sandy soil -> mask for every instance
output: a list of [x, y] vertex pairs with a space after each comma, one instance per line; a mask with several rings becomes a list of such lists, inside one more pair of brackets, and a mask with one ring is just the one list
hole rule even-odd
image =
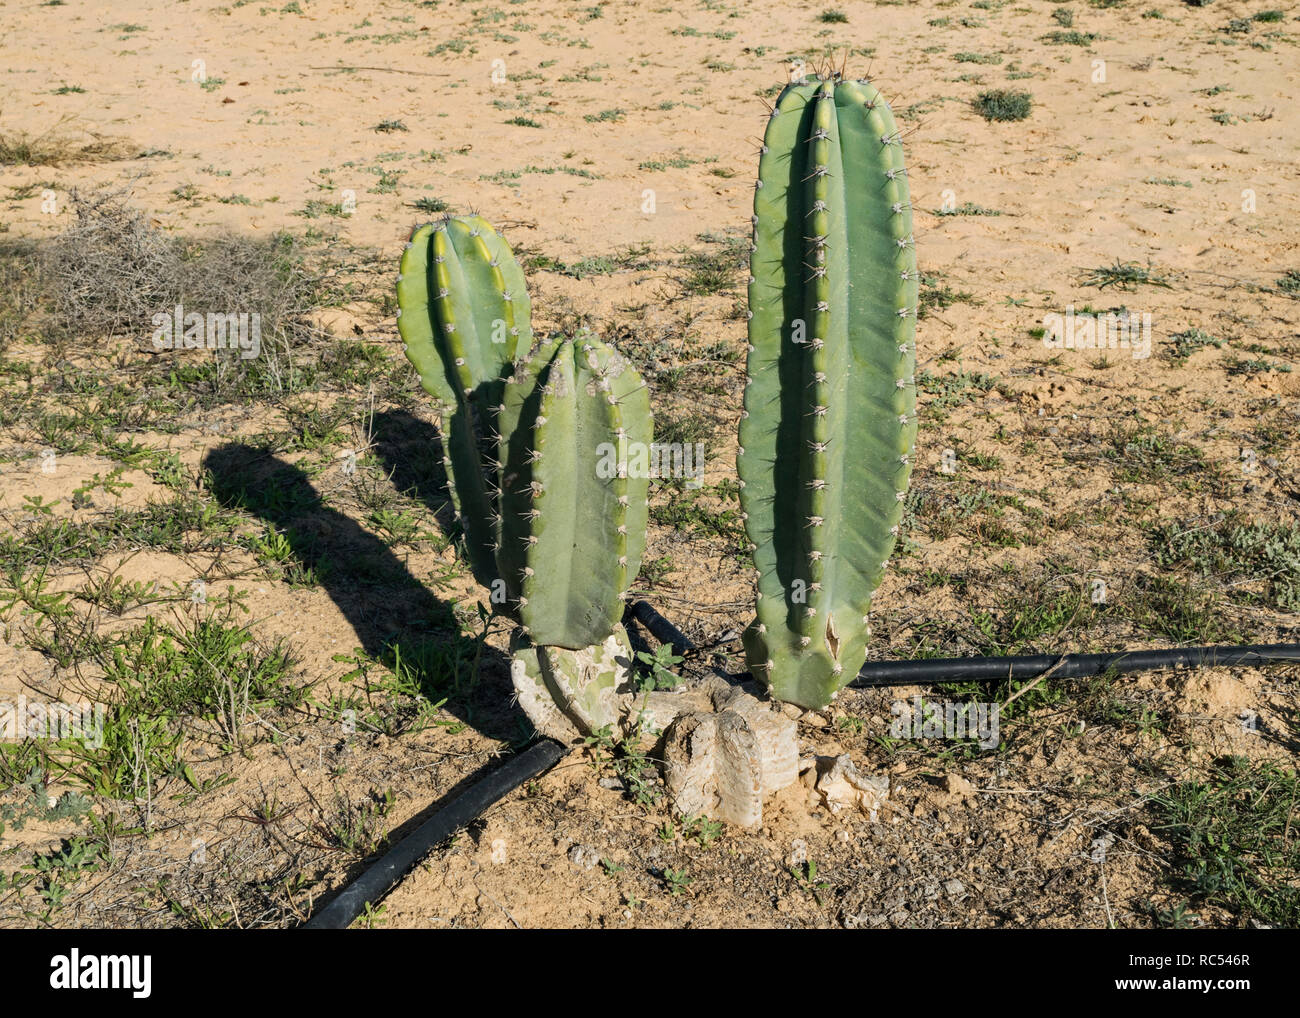
[[[819, 20], [824, 4], [544, 2], [197, 3], [0, 0], [0, 130], [118, 139], [131, 158], [54, 166], [0, 165], [1, 239], [50, 237], [67, 228], [69, 189], [125, 183], [156, 224], [176, 233], [315, 231], [332, 251], [378, 251], [352, 266], [359, 297], [321, 316], [333, 334], [401, 351], [385, 292], [422, 198], [487, 215], [526, 258], [539, 326], [585, 314], [623, 343], [687, 370], [686, 382], [655, 392], [661, 416], [707, 423], [709, 507], [725, 509], [742, 384], [743, 287], [701, 297], [682, 287], [684, 255], [747, 233], [763, 107], [798, 61], [834, 56], [880, 83], [906, 132], [920, 265], [941, 295], [918, 328], [919, 366], [929, 373], [906, 553], [880, 593], [873, 656], [977, 647], [969, 613], [1102, 578], [1117, 603], [1160, 572], [1142, 527], [1164, 519], [1209, 520], [1230, 508], [1272, 522], [1296, 522], [1300, 361], [1294, 300], [1274, 285], [1297, 261], [1297, 14], [1229, 33], [1251, 4], [1074, 4], [1074, 29], [1097, 35], [1090, 45], [1052, 45], [1054, 2], [838, 3], [846, 23]], [[856, 691], [800, 722], [806, 752], [843, 753], [893, 781], [892, 802], [878, 820], [810, 808], [798, 787], [771, 804], [763, 830], [705, 838], [626, 798], [599, 759], [577, 753], [430, 857], [393, 892], [376, 926], [844, 926], [1141, 925], [1178, 895], [1163, 884], [1168, 847], [1145, 813], [1150, 795], [1228, 752], [1295, 765], [1296, 668], [1122, 678], [1116, 696], [1160, 719], [1156, 727], [1086, 722], [1080, 701], [1035, 710], [1002, 752], [972, 755], [941, 745], [886, 745], [891, 703], [916, 691]], [[400, 735], [342, 732], [327, 710], [306, 710], [240, 755], [211, 733], [193, 736], [196, 778], [232, 780], [196, 797], [175, 782], [148, 807], [151, 836], [113, 836], [114, 856], [47, 923], [292, 925], [359, 866], [374, 844], [327, 844], [321, 824], [391, 790], [380, 826], [398, 834], [520, 736], [521, 718], [508, 703], [503, 631], [492, 632], [475, 693], [436, 712], [438, 724]], [[452, 609], [467, 626], [482, 595], [441, 543], [378, 544], [340, 459], [351, 448], [383, 478], [432, 436], [417, 405], [410, 426], [369, 434], [360, 413], [326, 450], [277, 452], [324, 497], [317, 537], [423, 585], [292, 584], [237, 546], [178, 553], [132, 548], [59, 573], [51, 589], [71, 591], [106, 572], [181, 592], [178, 600], [99, 619], [108, 635], [152, 615], [185, 618], [193, 579], [242, 592], [259, 642], [288, 641], [298, 676], [324, 703], [349, 667], [335, 658]], [[638, 589], [698, 641], [711, 644], [747, 623], [751, 573], [725, 536], [657, 522], [645, 557], [665, 568]], [[39, 440], [5, 423], [0, 502], [12, 529], [32, 521], [25, 499], [61, 500], [54, 518], [90, 519], [107, 508], [138, 508], [167, 493], [145, 470], [124, 472], [132, 487], [74, 509], [74, 490], [115, 463], [105, 455], [63, 455], [54, 474], [41, 471]], [[1152, 314], [1153, 356], [1047, 349], [1033, 331], [1067, 305]], [[204, 408], [171, 433], [142, 433], [196, 476], [216, 448], [284, 426], [283, 406]], [[0, 648], [0, 698], [96, 687], [98, 672], [51, 663], [11, 612]], [[1294, 639], [1296, 612], [1234, 597], [1225, 577], [1212, 612], [1241, 638]], [[1076, 650], [1170, 641], [1100, 608], [1067, 637]], [[1140, 478], [1121, 474], [1134, 449], [1115, 437], [1146, 427], [1198, 458]], [[1019, 123], [988, 123], [970, 105], [983, 88], [1029, 89], [1033, 114]], [[7, 870], [72, 833], [53, 821], [2, 834]], [[1118, 261], [1146, 266], [1169, 286], [1095, 287], [1086, 275]], [[31, 900], [0, 888], [0, 921], [34, 922]], [[688, 371], [720, 349], [734, 359], [694, 392]], [[1177, 359], [1175, 336], [1192, 328], [1224, 340]], [[734, 640], [692, 667], [743, 669]], [[947, 377], [994, 379], [948, 403]], [[614, 259], [614, 271], [556, 271], [592, 258]], [[963, 500], [977, 489], [999, 501], [991, 511]], [[1264, 358], [1273, 369], [1243, 369], [1228, 359]], [[1094, 841], [1108, 831], [1114, 845], [1098, 864]], [[961, 455], [955, 476], [941, 469], [948, 449]], [[1226, 912], [1203, 908], [1205, 923], [1233, 922]], [[38, 342], [9, 351], [40, 362]], [[1000, 214], [938, 215], [974, 205]]]

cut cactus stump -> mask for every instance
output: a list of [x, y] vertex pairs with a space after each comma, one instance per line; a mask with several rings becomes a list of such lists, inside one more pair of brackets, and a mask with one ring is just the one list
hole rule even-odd
[[798, 777], [798, 749], [795, 723], [746, 693], [729, 687], [713, 691], [713, 712], [694, 711], [680, 715], [667, 729], [664, 740], [665, 779], [676, 809], [685, 816], [702, 816], [749, 828], [760, 826], [764, 797], [793, 783]]

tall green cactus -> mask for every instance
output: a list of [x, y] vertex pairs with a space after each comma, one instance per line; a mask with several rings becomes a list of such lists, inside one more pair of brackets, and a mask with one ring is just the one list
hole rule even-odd
[[749, 291], [749, 350], [738, 459], [742, 507], [758, 573], [757, 617], [744, 635], [751, 673], [766, 681], [774, 696], [807, 708], [822, 708], [855, 675], [865, 658], [870, 604], [894, 547], [910, 475], [915, 437], [915, 323], [919, 293], [909, 192], [899, 135], [887, 103], [873, 85], [829, 74], [787, 85], [772, 111], [762, 146], [754, 205], [754, 240]]
[[415, 229], [402, 256], [398, 280], [398, 323], [406, 354], [419, 373], [423, 387], [436, 401], [449, 489], [464, 532], [466, 547], [477, 579], [496, 593], [500, 589], [492, 548], [496, 540], [492, 520], [496, 513], [495, 466], [496, 419], [506, 378], [513, 369], [516, 357], [526, 354], [531, 345], [530, 304], [523, 273], [506, 242], [482, 216], [451, 217]]

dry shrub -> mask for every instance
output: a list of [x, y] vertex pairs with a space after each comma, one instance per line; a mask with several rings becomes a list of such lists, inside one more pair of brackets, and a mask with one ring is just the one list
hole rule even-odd
[[[259, 314], [261, 319], [261, 355], [245, 362], [231, 353], [218, 354], [223, 379], [256, 377], [255, 390], [276, 392], [292, 388], [292, 359], [321, 337], [309, 319], [320, 298], [320, 279], [308, 271], [300, 244], [290, 235], [250, 236], [221, 233], [200, 237], [175, 235], [160, 229], [146, 213], [129, 205], [124, 191], [101, 190], [84, 194], [75, 190], [69, 194], [75, 219], [70, 228], [39, 248], [39, 270], [58, 331], [79, 341], [130, 338], [143, 350], [152, 351], [153, 317], [182, 305], [186, 314]], [[212, 359], [210, 351], [185, 351], [186, 356]], [[165, 351], [171, 357], [182, 351]]]
[[35, 135], [25, 131], [0, 132], [0, 166], [56, 166], [80, 162], [103, 162], [136, 158], [140, 154], [138, 147], [123, 139], [109, 137], [75, 127], [66, 116], [48, 130]]

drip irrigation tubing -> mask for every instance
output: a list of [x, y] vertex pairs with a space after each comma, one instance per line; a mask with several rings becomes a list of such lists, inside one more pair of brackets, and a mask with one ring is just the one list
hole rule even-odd
[[307, 929], [346, 929], [365, 909], [366, 905], [378, 902], [422, 858], [434, 847], [457, 831], [469, 825], [495, 803], [527, 781], [547, 770], [567, 754], [568, 748], [551, 739], [542, 739], [510, 759], [431, 816], [414, 831], [400, 841], [305, 923]]
[[[1073, 678], [1178, 667], [1255, 666], [1300, 662], [1300, 643], [1250, 646], [1213, 646], [1156, 650], [1136, 650], [1097, 654], [1035, 655], [867, 662], [850, 685], [857, 688], [1031, 679], [1050, 673], [1053, 678]], [[510, 792], [554, 766], [570, 749], [551, 739], [540, 739], [470, 787], [402, 839], [304, 924], [306, 929], [346, 929], [369, 905], [377, 902], [433, 848], [459, 830], [469, 825]], [[679, 654], [696, 649], [693, 641], [643, 599], [634, 603], [627, 612], [655, 638]]]
[[[856, 688], [943, 684], [976, 681], [1026, 680], [1036, 678], [1050, 671], [1053, 678], [1076, 678], [1102, 675], [1112, 672], [1131, 672], [1182, 667], [1234, 667], [1292, 663], [1300, 664], [1300, 644], [1270, 644], [1266, 645], [1210, 646], [1153, 650], [1127, 650], [1100, 654], [1030, 655], [992, 657], [941, 658], [867, 662], [849, 685]], [[659, 641], [673, 645], [678, 653], [695, 646], [683, 633], [645, 601], [637, 601], [630, 612]]]

